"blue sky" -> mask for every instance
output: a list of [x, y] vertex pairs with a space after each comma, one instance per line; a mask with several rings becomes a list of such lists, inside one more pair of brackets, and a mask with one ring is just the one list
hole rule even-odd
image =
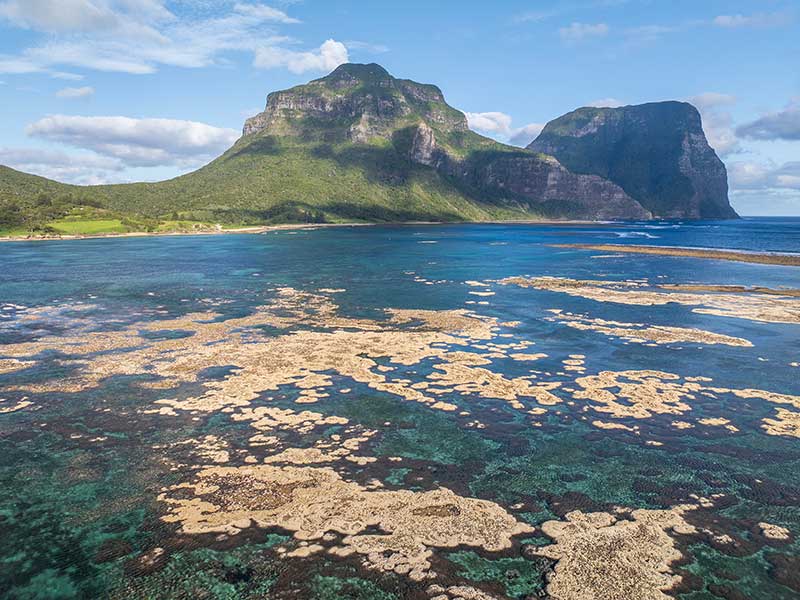
[[742, 214], [800, 215], [800, 2], [783, 0], [739, 1], [630, 0], [405, 2], [210, 0], [0, 0], [0, 164], [74, 183], [157, 180], [193, 170], [219, 154], [238, 137], [244, 118], [262, 110], [267, 94], [323, 75], [342, 62], [379, 62], [395, 75], [441, 86], [449, 103], [467, 113], [472, 127], [499, 140], [525, 145], [546, 122], [579, 106], [632, 104], [667, 99], [690, 100], [700, 109], [708, 137], [728, 167], [732, 202]]

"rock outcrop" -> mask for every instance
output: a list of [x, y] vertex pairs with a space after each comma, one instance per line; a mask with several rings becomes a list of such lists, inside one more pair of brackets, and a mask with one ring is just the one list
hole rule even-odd
[[726, 167], [707, 142], [697, 108], [687, 103], [669, 101], [617, 108], [581, 108], [549, 122], [527, 149], [553, 155], [571, 172], [597, 175], [616, 183], [657, 218], [698, 219], [737, 218], [729, 203]]

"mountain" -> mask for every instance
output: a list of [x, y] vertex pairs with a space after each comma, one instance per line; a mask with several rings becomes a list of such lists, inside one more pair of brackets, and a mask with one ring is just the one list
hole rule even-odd
[[566, 168], [577, 173], [594, 174], [615, 182], [656, 217], [685, 219], [738, 217], [728, 201], [727, 173], [724, 165], [707, 142], [698, 110], [689, 103], [669, 101], [616, 108], [581, 108], [549, 122], [527, 149], [555, 156]]
[[[618, 187], [598, 177], [571, 174], [552, 158], [498, 143], [469, 130], [464, 114], [448, 105], [438, 87], [393, 77], [379, 65], [346, 64], [339, 67], [329, 75], [309, 83], [269, 95], [265, 111], [247, 121], [238, 147], [290, 146], [308, 151], [316, 158], [328, 158], [366, 171], [374, 183], [394, 186], [393, 195], [407, 193], [408, 183], [420, 178], [447, 192], [455, 210], [453, 214], [433, 214], [436, 218], [469, 216], [476, 212], [495, 214], [499, 211], [542, 216], [596, 218], [647, 218], [647, 213]], [[415, 198], [415, 193], [403, 201], [399, 196], [389, 200], [396, 211]], [[326, 191], [314, 198], [316, 205], [326, 206], [330, 192]], [[334, 181], [328, 184], [347, 201], [348, 191], [339, 192]], [[422, 205], [415, 210], [430, 210]]]
[[[704, 138], [698, 117], [685, 119], [686, 139], [674, 149], [676, 124], [666, 126], [649, 116], [617, 118], [615, 112], [551, 123], [529, 150], [505, 145], [470, 131], [464, 114], [448, 105], [438, 87], [395, 78], [379, 65], [344, 64], [325, 77], [268, 96], [264, 111], [246, 121], [241, 138], [223, 155], [194, 172], [163, 182], [80, 187], [60, 184], [7, 169], [0, 170], [0, 216], [3, 203], [26, 201], [31, 213], [24, 221], [38, 223], [43, 219], [88, 217], [113, 221], [116, 227], [171, 227], [178, 223], [256, 224], [281, 222], [406, 221], [470, 221], [551, 218], [606, 219], [647, 219], [657, 217], [695, 218], [728, 213], [711, 210], [709, 197], [725, 196], [724, 168], [710, 149], [703, 153]], [[608, 149], [592, 141], [593, 124], [605, 132], [605, 122], [617, 124], [608, 130], [626, 143], [616, 143], [625, 159], [611, 161], [615, 168], [603, 167], [603, 157], [609, 162]], [[573, 142], [561, 159], [561, 139]], [[541, 139], [549, 140], [547, 153], [537, 149]], [[697, 113], [687, 105], [677, 105], [691, 117]], [[572, 121], [585, 123], [573, 131]], [[46, 196], [31, 203], [32, 195]], [[54, 205], [47, 197], [59, 195]], [[624, 173], [627, 164], [634, 173]]]

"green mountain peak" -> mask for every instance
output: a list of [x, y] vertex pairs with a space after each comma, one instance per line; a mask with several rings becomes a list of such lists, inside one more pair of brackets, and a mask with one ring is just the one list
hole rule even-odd
[[392, 77], [384, 68], [376, 64], [344, 64], [325, 77], [286, 90], [270, 93], [263, 112], [247, 120], [243, 130], [243, 136], [265, 132], [272, 135], [301, 137], [306, 140], [367, 142], [374, 137], [388, 138], [397, 130], [423, 122], [443, 131], [464, 131], [468, 129], [465, 115], [447, 105], [438, 87]]

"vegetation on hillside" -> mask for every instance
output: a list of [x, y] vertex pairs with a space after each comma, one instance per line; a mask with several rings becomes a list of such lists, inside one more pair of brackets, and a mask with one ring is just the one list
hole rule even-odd
[[[394, 78], [378, 65], [343, 65], [326, 77], [269, 96], [268, 111], [248, 121], [249, 132], [220, 157], [196, 171], [167, 181], [82, 187], [63, 184], [0, 167], [0, 232], [19, 234], [98, 233], [286, 223], [388, 222], [427, 221], [446, 222], [581, 216], [578, 206], [568, 200], [543, 204], [533, 213], [530, 198], [517, 197], [502, 185], [487, 185], [481, 168], [520, 158], [535, 160], [537, 153], [501, 144], [470, 131], [463, 113], [447, 105], [438, 87]], [[415, 136], [423, 122], [434, 132], [437, 155], [447, 157], [435, 169], [412, 159]]]

